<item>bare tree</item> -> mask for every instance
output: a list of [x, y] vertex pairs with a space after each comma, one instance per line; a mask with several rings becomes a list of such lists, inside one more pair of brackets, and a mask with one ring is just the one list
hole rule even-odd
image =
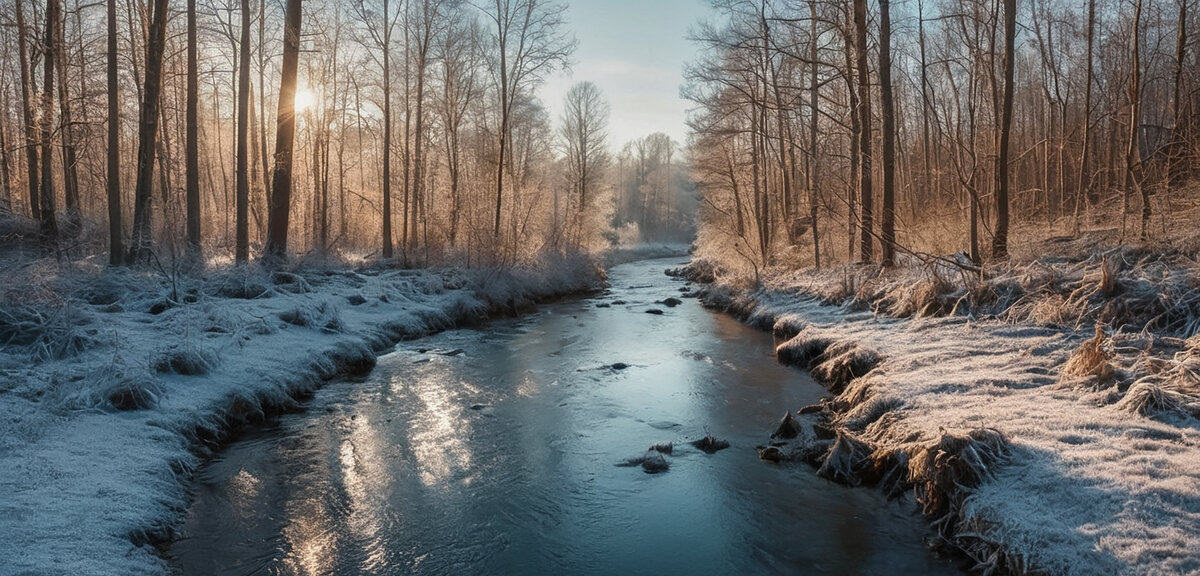
[[881, 139], [882, 171], [882, 215], [881, 228], [882, 266], [889, 267], [895, 265], [895, 138], [896, 128], [891, 73], [891, 29], [889, 0], [879, 0], [880, 21], [879, 44], [879, 72], [882, 130]]
[[28, 52], [29, 34], [24, 15], [24, 0], [14, 0], [20, 73], [22, 112], [25, 131], [25, 141], [28, 193], [31, 216], [36, 220], [41, 220], [41, 209], [37, 143], [38, 139], [33, 100], [32, 72]]
[[287, 0], [285, 12], [283, 52], [277, 122], [274, 174], [272, 180], [272, 190], [268, 220], [268, 234], [263, 256], [263, 260], [272, 265], [280, 263], [285, 259], [288, 245], [288, 231], [291, 203], [292, 171], [295, 130], [295, 98], [301, 26], [302, 0]]
[[201, 227], [199, 173], [198, 112], [198, 66], [196, 0], [187, 0], [187, 76], [185, 158], [186, 156], [185, 183], [186, 223], [188, 247], [194, 256], [199, 256], [201, 249]]
[[511, 161], [512, 125], [514, 107], [524, 92], [539, 84], [545, 75], [558, 67], [565, 67], [577, 43], [563, 31], [565, 6], [548, 0], [495, 0], [482, 9], [494, 26], [492, 30], [493, 54], [492, 74], [497, 90], [497, 109], [499, 116], [498, 151], [496, 171], [493, 237], [500, 238], [504, 190], [504, 177]]
[[154, 0], [146, 52], [145, 84], [139, 122], [139, 138], [136, 179], [133, 230], [128, 261], [133, 262], [149, 258], [152, 249], [151, 208], [152, 197], [151, 190], [160, 115], [159, 111], [162, 85], [162, 67], [166, 36], [168, 0]]
[[54, 183], [51, 158], [53, 146], [54, 120], [53, 98], [55, 81], [54, 68], [58, 46], [58, 22], [61, 17], [59, 0], [47, 0], [45, 11], [46, 17], [44, 32], [43, 59], [44, 72], [40, 122], [41, 132], [42, 161], [41, 170], [41, 185], [39, 193], [40, 207], [39, 230], [44, 246], [49, 249], [57, 248], [58, 236]]
[[250, 152], [248, 143], [249, 121], [250, 53], [251, 22], [249, 0], [241, 0], [241, 36], [238, 66], [237, 123], [236, 179], [236, 221], [235, 262], [243, 263], [249, 260], [249, 178], [248, 169]]
[[863, 263], [871, 261], [873, 257], [873, 229], [872, 159], [871, 144], [872, 122], [866, 20], [866, 0], [853, 0], [853, 12], [855, 36], [855, 51], [858, 80], [859, 154], [859, 196], [861, 207], [861, 216], [859, 224], [861, 228], [861, 239], [860, 252]]
[[107, 162], [107, 202], [109, 225], [109, 263], [114, 266], [122, 264], [124, 258], [120, 176], [120, 136], [119, 115], [117, 29], [116, 14], [116, 0], [107, 0], [107, 84], [108, 124], [107, 133], [108, 139]]
[[992, 257], [996, 259], [1004, 259], [1008, 257], [1009, 204], [1009, 153], [1013, 110], [1014, 90], [1016, 14], [1016, 0], [1003, 0], [1004, 37], [1003, 84], [1003, 101], [999, 116], [999, 137], [996, 164], [996, 200], [997, 220], [992, 246]]
[[573, 242], [577, 247], [583, 243], [584, 222], [591, 209], [591, 200], [608, 163], [607, 146], [609, 107], [600, 90], [594, 83], [585, 81], [574, 84], [568, 91], [564, 99], [564, 110], [559, 131], [564, 143], [570, 188], [577, 196], [572, 223], [574, 230]]

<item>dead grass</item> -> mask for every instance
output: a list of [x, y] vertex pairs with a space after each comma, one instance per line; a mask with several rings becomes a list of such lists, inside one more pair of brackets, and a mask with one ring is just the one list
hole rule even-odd
[[1116, 372], [1112, 362], [1112, 354], [1102, 324], [1096, 324], [1095, 335], [1079, 346], [1064, 365], [1062, 372], [1061, 380], [1064, 384], [1071, 383], [1085, 383], [1094, 389], [1098, 388], [1114, 380]]
[[945, 528], [952, 529], [963, 500], [970, 491], [992, 476], [996, 466], [1006, 460], [1010, 453], [1009, 442], [1004, 434], [992, 428], [979, 428], [965, 433], [941, 432], [940, 436], [917, 447], [912, 456], [909, 467], [909, 482], [913, 485], [918, 503], [922, 506], [923, 513], [935, 520], [935, 524]]

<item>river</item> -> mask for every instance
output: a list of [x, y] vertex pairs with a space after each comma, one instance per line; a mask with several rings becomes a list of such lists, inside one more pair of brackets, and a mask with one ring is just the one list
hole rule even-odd
[[[804, 373], [774, 362], [771, 337], [685, 298], [676, 308], [654, 303], [680, 294], [683, 282], [664, 276], [664, 269], [679, 264], [679, 258], [628, 263], [610, 270], [611, 291], [595, 297], [552, 304], [519, 319], [498, 321], [481, 330], [456, 330], [396, 346], [365, 379], [333, 383], [320, 390], [302, 413], [284, 415], [224, 448], [195, 474], [188, 513], [166, 555], [173, 573], [183, 575], [350, 574], [959, 574], [951, 562], [927, 552], [928, 528], [908, 499], [889, 502], [877, 490], [844, 488], [821, 479], [805, 464], [778, 465], [759, 460], [756, 452], [785, 412], [815, 402], [824, 391]], [[642, 456], [651, 444], [674, 442], [669, 471], [653, 474], [616, 464]], [[731, 442], [731, 448], [710, 454], [686, 444], [707, 434]]]

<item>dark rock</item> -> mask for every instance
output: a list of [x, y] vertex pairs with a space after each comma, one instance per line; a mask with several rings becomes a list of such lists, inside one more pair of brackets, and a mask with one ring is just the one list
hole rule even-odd
[[660, 452], [654, 451], [650, 451], [642, 460], [641, 465], [644, 471], [649, 474], [654, 474], [667, 471], [669, 468], [669, 464]]
[[759, 447], [758, 453], [761, 460], [777, 463], [787, 460], [787, 456], [780, 448], [773, 446]]
[[649, 449], [649, 451], [654, 451], [663, 454], [671, 455], [673, 452], [673, 443], [669, 442], [665, 443], [660, 443], [652, 445]]
[[453, 350], [448, 351], [438, 352], [439, 355], [451, 357], [457, 356], [462, 354], [466, 351], [462, 348], [458, 348]]
[[670, 297], [662, 301], [663, 304], [669, 307], [674, 307], [682, 304], [682, 300], [672, 297]]
[[704, 436], [704, 438], [691, 442], [691, 445], [709, 454], [711, 454], [724, 449], [730, 447], [730, 443], [728, 441], [717, 439], [710, 435]]
[[655, 315], [663, 315], [664, 313], [662, 310], [658, 309], [652, 309], [654, 308], [645, 310], [645, 313]]
[[627, 369], [629, 366], [628, 364], [621, 362], [617, 362], [610, 365], [609, 364], [609, 368], [613, 369], [618, 371]]
[[174, 303], [169, 300], [164, 299], [154, 302], [149, 308], [148, 312], [153, 315], [158, 315], [175, 306]]
[[594, 306], [597, 308], [611, 308], [611, 304], [607, 303], [599, 303]]
[[358, 306], [366, 303], [368, 301], [360, 294], [353, 294], [347, 297], [348, 303], [353, 306]]
[[484, 404], [474, 404], [469, 408], [472, 410], [479, 411], [490, 407], [490, 405]]
[[620, 306], [621, 305], [626, 305], [627, 303], [626, 301], [622, 300], [613, 300], [612, 305]]
[[803, 407], [796, 412], [801, 415], [818, 413], [824, 410], [825, 406], [819, 403], [818, 404], [814, 404]]
[[770, 437], [773, 439], [777, 438], [786, 439], [791, 439], [796, 437], [802, 431], [799, 423], [792, 415], [790, 411], [784, 416], [775, 430]]

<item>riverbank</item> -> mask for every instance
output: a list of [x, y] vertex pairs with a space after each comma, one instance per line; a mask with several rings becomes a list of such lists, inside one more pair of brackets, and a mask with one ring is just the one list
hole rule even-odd
[[758, 288], [720, 275], [713, 265], [700, 262], [681, 272], [708, 283], [702, 300], [776, 334], [780, 361], [809, 369], [833, 394], [819, 405], [802, 408], [803, 437], [789, 456], [815, 464], [820, 475], [843, 483], [877, 485], [896, 494], [912, 493], [946, 543], [973, 558], [979, 570], [992, 573], [1101, 574], [1179, 574], [1200, 571], [1200, 342], [1195, 257], [1124, 247], [1091, 254], [1056, 256], [988, 271], [983, 279], [950, 260], [882, 273], [874, 268], [850, 267], [824, 272], [767, 272]]
[[509, 270], [308, 269], [271, 273], [255, 268], [219, 270], [197, 277], [75, 267], [69, 270], [51, 262], [31, 262], [13, 270], [5, 281], [0, 320], [0, 494], [0, 574], [164, 574], [167, 568], [153, 546], [167, 539], [188, 501], [183, 482], [205, 454], [235, 430], [277, 411], [293, 409], [325, 380], [369, 371], [378, 355], [397, 341], [530, 309], [536, 302], [601, 289], [604, 273], [587, 257], [563, 257]]

